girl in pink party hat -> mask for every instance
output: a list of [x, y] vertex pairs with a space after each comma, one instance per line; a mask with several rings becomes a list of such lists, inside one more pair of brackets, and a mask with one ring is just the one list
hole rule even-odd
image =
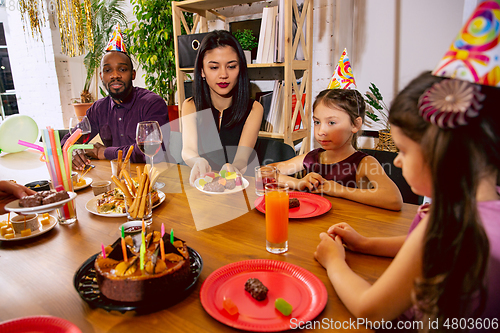
[[[498, 331], [500, 311], [500, 196], [497, 182], [500, 165], [500, 116], [498, 111], [500, 79], [498, 75], [500, 50], [499, 35], [500, 0], [482, 2], [463, 29], [449, 51], [433, 73], [425, 73], [413, 80], [394, 100], [389, 115], [394, 140], [401, 152], [393, 163], [403, 169], [403, 174], [415, 193], [432, 197], [433, 201], [430, 207], [421, 207], [407, 237], [369, 238], [362, 236], [346, 223], [336, 224], [320, 235], [321, 241], [314, 256], [327, 270], [329, 278], [341, 300], [355, 316], [379, 324], [384, 320], [386, 328], [399, 328], [416, 323], [417, 330], [477, 330]], [[353, 251], [382, 256], [396, 256], [391, 264], [373, 286], [351, 270], [345, 260], [345, 247]], [[386, 322], [397, 318], [414, 322]], [[467, 35], [486, 36], [485, 38], [463, 38]]]
[[[347, 199], [370, 205], [393, 210], [400, 210], [402, 206], [402, 198], [398, 188], [387, 175], [378, 161], [373, 157], [363, 152], [357, 150], [357, 137], [363, 123], [365, 114], [365, 102], [361, 94], [357, 91], [347, 55], [345, 49], [329, 85], [337, 89], [327, 89], [319, 93], [313, 105], [314, 137], [321, 147], [283, 162], [273, 163], [279, 170], [278, 182], [288, 184], [289, 189], [308, 190], [312, 193], [319, 193]], [[288, 176], [305, 170], [306, 175], [300, 179]]]

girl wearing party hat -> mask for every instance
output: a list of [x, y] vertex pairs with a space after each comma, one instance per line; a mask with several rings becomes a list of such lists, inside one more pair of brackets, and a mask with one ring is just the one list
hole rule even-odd
[[[361, 94], [357, 91], [347, 55], [345, 49], [329, 86], [341, 89], [327, 89], [319, 93], [313, 105], [314, 136], [316, 140], [322, 147], [305, 154], [297, 156], [287, 161], [271, 164], [277, 167], [280, 173], [278, 181], [289, 185], [290, 189], [308, 190], [314, 193], [322, 193], [355, 201], [370, 205], [393, 210], [400, 210], [402, 206], [402, 197], [397, 187], [387, 175], [382, 167], [374, 157], [357, 150], [357, 136], [363, 123], [365, 114], [365, 103]], [[301, 180], [287, 175], [305, 170], [306, 174]]]
[[[431, 207], [422, 207], [411, 226], [408, 238], [367, 238], [360, 235], [345, 223], [336, 224], [320, 235], [321, 241], [315, 253], [316, 259], [324, 266], [337, 293], [348, 309], [357, 317], [373, 321], [400, 319], [420, 321], [419, 330], [498, 330], [500, 311], [500, 189], [496, 184], [500, 167], [500, 117], [498, 111], [500, 81], [498, 76], [500, 47], [499, 36], [500, 0], [481, 2], [433, 74], [425, 73], [414, 80], [398, 95], [392, 104], [389, 117], [394, 140], [401, 152], [393, 163], [403, 169], [403, 174], [415, 193], [433, 198]], [[372, 285], [354, 273], [346, 263], [344, 246], [351, 250], [375, 255], [396, 256], [391, 264], [378, 280]], [[402, 327], [402, 322], [389, 322], [391, 328]]]

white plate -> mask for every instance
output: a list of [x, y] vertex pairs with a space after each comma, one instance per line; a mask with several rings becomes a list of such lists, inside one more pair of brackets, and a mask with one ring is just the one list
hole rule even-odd
[[[126, 213], [99, 213], [97, 210], [97, 200], [102, 198], [103, 194], [99, 194], [101, 195], [96, 196], [91, 199], [86, 203], [86, 207], [87, 211], [91, 213], [99, 216], [108, 217], [123, 217], [127, 216]], [[158, 193], [160, 200], [157, 204], [153, 205], [153, 209], [160, 205], [164, 200], [165, 200], [166, 196], [163, 192], [158, 190]]]
[[74, 187], [74, 191], [80, 190], [85, 188], [91, 185], [93, 181], [93, 179], [89, 177], [83, 177], [83, 180], [85, 180], [85, 185], [80, 186], [76, 186]]
[[5, 206], [5, 210], [23, 214], [36, 213], [45, 213], [61, 207], [66, 203], [74, 199], [78, 195], [74, 192], [68, 192], [69, 198], [54, 203], [43, 205], [32, 207], [23, 207], [19, 206], [19, 200], [12, 201]]
[[[6, 239], [4, 236], [0, 235], [0, 241], [14, 241], [27, 239], [39, 236], [47, 232], [53, 228], [57, 223], [57, 219], [49, 214], [49, 219], [50, 223], [47, 225], [41, 225], [41, 222], [38, 230], [32, 231], [31, 235], [27, 236], [21, 236], [21, 234], [19, 234], [15, 233], [15, 237], [11, 239]], [[43, 216], [39, 216], [39, 221], [42, 217]]]
[[241, 177], [242, 179], [242, 185], [238, 186], [231, 190], [227, 190], [227, 189], [223, 192], [212, 192], [203, 190], [203, 186], [201, 186], [199, 182], [204, 178], [198, 178], [194, 183], [195, 187], [202, 192], [209, 194], [226, 194], [235, 193], [241, 191], [249, 186], [249, 183], [245, 178]]

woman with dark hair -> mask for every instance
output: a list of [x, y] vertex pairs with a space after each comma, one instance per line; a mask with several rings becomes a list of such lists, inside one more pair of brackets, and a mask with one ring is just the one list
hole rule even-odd
[[[235, 37], [225, 30], [216, 30], [209, 33], [202, 41], [197, 56], [194, 69], [194, 81], [193, 98], [186, 99], [182, 106], [182, 134], [183, 144], [182, 157], [187, 164], [192, 167], [190, 178], [191, 185], [198, 178], [212, 170], [209, 160], [226, 170], [244, 172], [256, 142], [263, 115], [263, 108], [260, 103], [250, 99], [250, 86], [245, 57], [242, 49]], [[213, 127], [214, 122], [221, 145], [215, 145], [218, 157], [213, 159], [202, 156], [204, 152], [210, 153], [211, 148], [205, 148], [215, 139], [208, 134]], [[208, 109], [212, 111], [201, 112]]]

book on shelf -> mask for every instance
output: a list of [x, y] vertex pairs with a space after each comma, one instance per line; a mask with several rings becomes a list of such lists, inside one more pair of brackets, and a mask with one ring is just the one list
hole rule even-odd
[[[285, 87], [283, 82], [279, 80], [275, 80], [274, 83], [273, 91], [259, 93], [256, 97], [263, 106], [264, 110], [264, 113], [260, 131], [272, 133], [284, 133], [284, 120], [283, 116], [287, 113], [284, 112], [285, 98]], [[302, 128], [302, 124], [300, 110], [297, 110], [297, 116], [294, 123], [293, 120], [293, 116], [297, 102], [297, 98], [296, 93], [292, 92], [291, 110], [290, 114], [292, 123], [292, 131], [296, 131]], [[306, 93], [302, 93], [302, 108], [304, 108], [306, 96]]]
[[269, 114], [273, 95], [273, 91], [268, 91], [266, 92], [260, 92], [256, 94], [256, 100], [258, 100], [263, 107], [263, 117], [260, 129], [260, 131], [265, 131], [267, 124], [267, 118]]
[[259, 36], [257, 52], [256, 59], [256, 63], [272, 63], [275, 57], [274, 53], [276, 41], [276, 24], [278, 13], [278, 6], [274, 6], [272, 7], [267, 7], [263, 8], [260, 31]]
[[277, 53], [276, 62], [282, 63], [284, 61], [285, 53], [284, 55], [285, 41], [285, 28], [284, 30], [285, 25], [284, 23], [285, 15], [284, 10], [285, 12], [285, 0], [279, 0], [278, 10], [277, 31], [278, 31], [277, 36], [277, 47], [276, 49]]
[[[296, 131], [302, 128], [300, 111], [298, 108], [297, 113], [298, 111], [297, 116], [294, 126], [293, 124], [293, 131]], [[295, 110], [295, 109], [297, 102], [297, 97], [294, 91], [292, 94], [292, 122], [293, 120], [293, 113]], [[307, 93], [303, 93], [302, 96], [302, 108], [304, 109], [306, 94]]]

